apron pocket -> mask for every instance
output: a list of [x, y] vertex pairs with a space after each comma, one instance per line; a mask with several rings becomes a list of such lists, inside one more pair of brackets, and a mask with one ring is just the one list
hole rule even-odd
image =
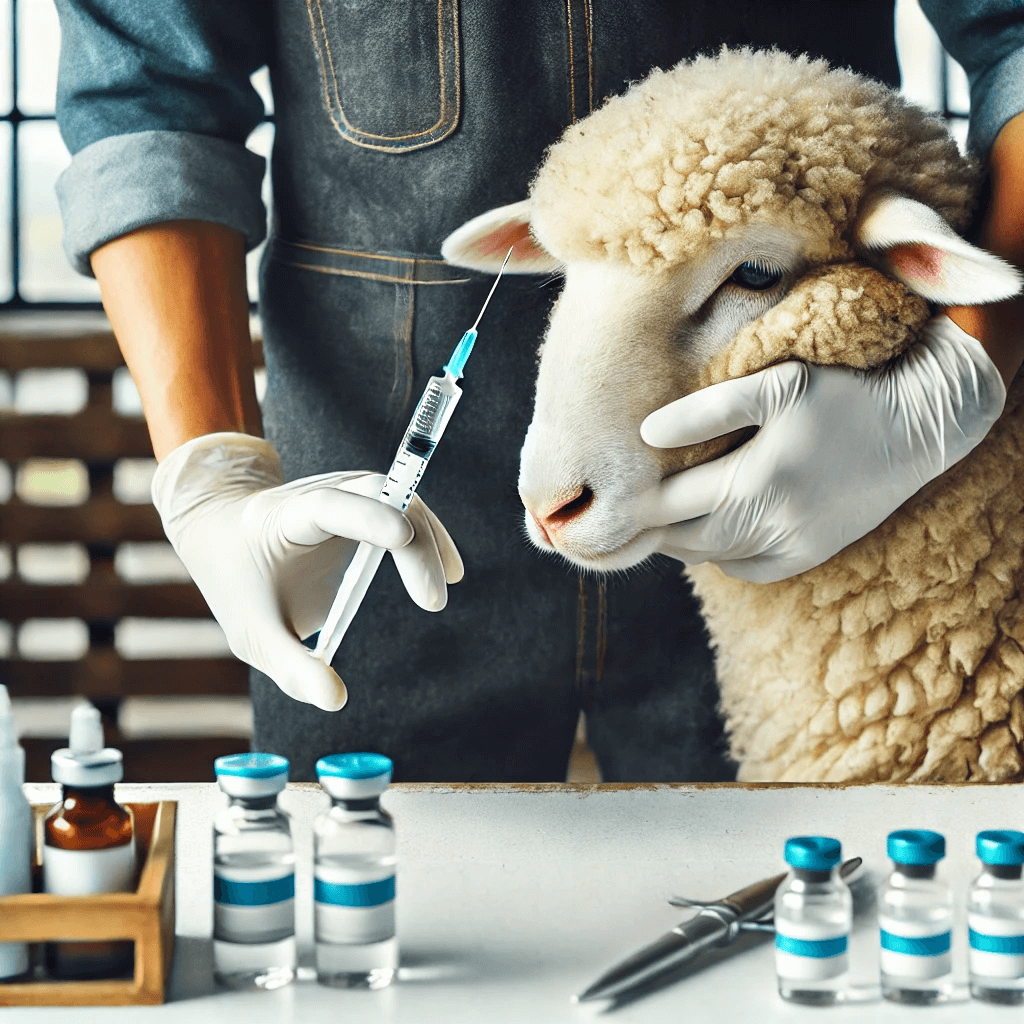
[[402, 152], [425, 147], [441, 141], [457, 127], [460, 110], [459, 0], [306, 0], [313, 45], [318, 59], [326, 109], [334, 127], [343, 138], [356, 145], [376, 150]]

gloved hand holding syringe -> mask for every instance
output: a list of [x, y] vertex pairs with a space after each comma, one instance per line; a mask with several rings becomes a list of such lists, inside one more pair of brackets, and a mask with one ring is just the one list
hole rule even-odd
[[[510, 248], [476, 320], [461, 338], [441, 375], [431, 377], [406, 430], [379, 496], [380, 500], [403, 512], [408, 508], [429, 460], [462, 394], [457, 384], [478, 336], [477, 328], [490, 301], [512, 252]], [[361, 541], [344, 574], [336, 596], [320, 631], [317, 643], [309, 653], [329, 666], [356, 614], [387, 550]]]

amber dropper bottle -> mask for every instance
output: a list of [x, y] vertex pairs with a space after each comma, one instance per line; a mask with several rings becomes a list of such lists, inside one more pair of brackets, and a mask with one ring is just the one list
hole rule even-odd
[[[55, 751], [50, 761], [53, 780], [62, 784], [62, 799], [48, 814], [44, 822], [43, 891], [68, 896], [133, 890], [135, 871], [135, 854], [132, 819], [129, 811], [115, 802], [113, 785], [124, 777], [121, 751], [103, 746], [103, 734], [99, 711], [86, 701], [73, 709], [68, 747]], [[91, 978], [116, 976], [132, 970], [134, 950], [131, 942], [74, 940], [47, 944], [46, 954], [48, 973], [59, 978]]]

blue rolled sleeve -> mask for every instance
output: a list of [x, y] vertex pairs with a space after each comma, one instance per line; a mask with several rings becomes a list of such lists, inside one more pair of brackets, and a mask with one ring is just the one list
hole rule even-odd
[[971, 86], [971, 113], [968, 146], [980, 156], [986, 156], [1000, 130], [1011, 119], [1024, 110], [1024, 4], [1019, 0], [921, 0], [921, 7], [933, 25], [947, 51], [965, 68]]
[[265, 160], [245, 147], [245, 139], [263, 118], [263, 103], [248, 79], [255, 70], [272, 61], [271, 4], [233, 0], [56, 0], [62, 32], [56, 115], [62, 135], [73, 162], [56, 183], [64, 227], [64, 247], [74, 267], [91, 276], [90, 254], [97, 246], [147, 224], [182, 219], [198, 219], [224, 224], [242, 233], [250, 249], [264, 238], [266, 217], [260, 194]]

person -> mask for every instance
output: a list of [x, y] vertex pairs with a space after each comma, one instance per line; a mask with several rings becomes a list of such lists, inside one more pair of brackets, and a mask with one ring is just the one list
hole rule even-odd
[[[715, 4], [446, 0], [435, 3], [205, 0], [57, 0], [63, 34], [56, 117], [73, 159], [57, 186], [73, 265], [98, 279], [106, 309], [141, 395], [158, 461], [153, 496], [170, 537], [239, 656], [253, 666], [254, 747], [288, 755], [295, 779], [312, 779], [316, 758], [341, 749], [376, 749], [393, 758], [396, 779], [561, 781], [581, 707], [605, 781], [716, 781], [733, 777], [717, 716], [712, 654], [678, 561], [656, 561], [642, 571], [598, 582], [540, 557], [523, 542], [516, 485], [518, 451], [529, 420], [536, 347], [555, 293], [552, 282], [506, 277], [494, 298], [467, 373], [466, 394], [406, 519], [372, 497], [420, 393], [479, 309], [491, 280], [441, 262], [440, 242], [465, 219], [523, 197], [545, 149], [567, 125], [651, 70], [722, 45], [780, 46], [899, 84], [890, 1], [844, 0], [826, 5], [784, 0]], [[1020, 182], [1023, 26], [1010, 0], [951, 5], [932, 0], [933, 17], [974, 80], [974, 146], [992, 153], [993, 200], [982, 243], [1019, 259], [1022, 233], [1012, 182]], [[275, 100], [272, 225], [260, 272], [260, 309], [268, 385], [261, 412], [253, 386], [243, 254], [263, 238], [262, 161], [243, 145], [264, 112], [248, 76], [267, 64]], [[354, 543], [363, 539], [391, 549], [330, 669], [317, 663], [299, 641], [319, 629]], [[1008, 382], [1020, 363], [1019, 327], [1006, 309], [951, 311], [985, 346]], [[834, 409], [835, 429], [878, 431], [879, 423], [848, 422]], [[796, 495], [830, 515], [827, 490]]]

